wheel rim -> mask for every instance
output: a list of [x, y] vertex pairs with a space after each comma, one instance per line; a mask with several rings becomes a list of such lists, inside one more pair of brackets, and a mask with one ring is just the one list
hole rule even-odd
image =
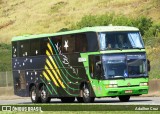
[[88, 88], [84, 88], [83, 94], [85, 98], [89, 98], [89, 92]]
[[34, 101], [35, 101], [36, 97], [36, 93], [33, 89], [32, 94], [31, 96]]
[[43, 90], [41, 92], [41, 97], [42, 99], [46, 99], [46, 92], [47, 91]]

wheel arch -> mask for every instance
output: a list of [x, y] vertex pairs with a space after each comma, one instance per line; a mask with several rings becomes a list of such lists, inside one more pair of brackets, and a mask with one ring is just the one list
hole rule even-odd
[[35, 83], [31, 83], [29, 86], [29, 98], [31, 96], [30, 93], [32, 87], [37, 85], [33, 84]]
[[79, 89], [80, 90], [79, 94], [80, 92], [79, 96], [82, 97], [83, 95], [82, 94], [82, 90], [84, 85], [88, 85], [87, 81], [82, 81], [80, 84]]
[[[31, 83], [29, 86], [29, 94], [30, 92], [32, 87], [34, 86], [38, 89], [36, 90], [40, 90], [40, 88], [44, 85], [46, 84], [42, 83], [39, 83], [37, 86], [35, 83]], [[29, 96], [30, 98], [30, 93]]]
[[82, 90], [82, 89], [85, 84], [88, 85], [87, 81], [83, 81], [83, 83], [82, 81], [79, 87], [80, 90]]
[[46, 86], [44, 83], [39, 83], [38, 87], [39, 91], [43, 85]]

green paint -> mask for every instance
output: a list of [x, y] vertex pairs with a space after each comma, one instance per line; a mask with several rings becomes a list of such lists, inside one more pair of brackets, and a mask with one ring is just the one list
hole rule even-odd
[[[81, 53], [81, 57], [84, 58], [86, 58], [87, 61], [83, 62], [83, 64], [86, 69], [86, 73], [90, 82], [91, 82], [91, 85], [95, 94], [95, 97], [113, 97], [123, 95], [134, 95], [147, 94], [148, 92], [148, 86], [140, 86], [140, 83], [143, 82], [143, 83], [146, 82], [148, 83], [148, 78], [143, 77], [141, 78], [128, 78], [122, 79], [108, 80], [104, 80], [92, 79], [90, 75], [89, 68], [89, 55], [95, 55], [111, 53], [122, 53], [139, 52], [145, 52], [145, 49], [140, 49], [142, 50], [136, 49], [132, 49], [130, 50], [111, 50], [89, 53]], [[108, 88], [108, 85], [114, 83], [115, 83], [119, 86], [118, 87], [112, 88]], [[129, 90], [133, 92], [131, 93], [125, 93], [126, 90]]]
[[80, 94], [72, 94], [67, 91], [65, 87], [64, 89], [69, 95], [74, 96], [78, 96]]
[[[123, 95], [130, 95], [147, 94], [148, 92], [148, 86], [140, 86], [140, 83], [143, 82], [148, 82], [148, 78], [128, 78], [122, 79], [108, 80], [104, 80], [92, 79], [90, 75], [89, 68], [89, 61], [88, 56], [90, 55], [94, 55], [110, 53], [110, 54], [115, 53], [121, 53], [140, 52], [145, 52], [145, 49], [124, 49], [120, 50], [109, 50], [97, 52], [93, 52], [83, 53], [80, 54], [82, 58], [86, 58], [87, 61], [83, 62], [84, 68], [86, 69], [86, 73], [90, 82], [91, 82], [91, 87], [92, 87], [95, 94], [95, 97], [104, 97], [109, 96], [111, 97]], [[58, 52], [56, 48], [52, 42], [49, 37], [53, 37], [55, 36], [79, 33], [90, 32], [101, 32], [106, 31], [104, 32], [123, 31], [139, 31], [138, 29], [133, 27], [129, 27], [119, 26], [120, 27], [114, 26], [110, 26], [102, 27], [104, 26], [101, 27], [89, 27], [78, 30], [63, 32], [56, 33], [52, 34], [48, 34], [32, 35], [15, 37], [11, 40], [14, 41], [20, 41], [22, 40], [44, 38], [48, 37], [49, 39], [50, 44], [51, 44], [53, 49], [57, 56], [58, 57], [54, 57], [54, 59], [60, 70], [63, 75], [61, 78], [66, 86], [70, 89], [79, 91], [78, 90], [80, 89], [75, 89], [70, 87], [65, 81], [63, 78], [65, 77], [67, 80], [67, 81], [71, 82], [76, 85], [78, 84], [74, 83], [68, 79], [65, 74], [64, 71], [72, 78], [77, 80], [80, 79], [78, 76], [76, 77], [72, 75], [65, 69], [64, 68], [65, 71], [62, 70], [60, 66], [64, 67], [64, 66], [61, 60]], [[71, 94], [67, 89], [67, 88], [63, 88], [65, 92], [69, 95], [73, 96], [77, 96], [80, 94]], [[52, 93], [48, 86], [43, 79], [41, 79], [43, 83], [45, 83], [47, 88], [50, 93], [51, 95]], [[117, 87], [113, 88], [109, 87], [110, 84], [114, 84], [113, 83], [117, 84]], [[54, 88], [51, 83], [51, 86], [54, 92], [57, 94], [56, 90]], [[132, 93], [126, 93], [125, 94], [126, 90], [132, 91]]]
[[123, 49], [121, 50], [112, 50], [100, 51], [100, 54], [115, 53], [124, 53], [137, 52], [146, 52], [146, 50], [144, 49]]
[[55, 90], [52, 84], [50, 84], [53, 90], [56, 94], [57, 96], [58, 94], [56, 90]]
[[12, 41], [17, 41], [31, 39], [35, 39], [47, 37], [50, 37], [62, 35], [73, 34], [77, 33], [90, 32], [106, 32], [121, 31], [138, 31], [140, 30], [134, 27], [120, 26], [98, 26], [96, 27], [88, 27], [77, 30], [62, 32], [55, 33], [49, 34], [45, 34], [33, 35], [29, 35], [19, 36], [12, 38]]
[[[50, 40], [49, 38], [49, 40], [50, 42], [53, 48], [56, 53], [56, 54], [58, 57], [58, 59], [64, 69], [64, 66], [61, 60], [60, 61], [60, 57], [57, 55], [59, 55], [55, 47], [51, 41]], [[65, 68], [65, 70], [69, 76], [75, 79], [82, 79], [78, 77], [79, 78], [72, 76]], [[55, 58], [56, 64], [57, 62], [59, 69], [60, 67], [60, 66]], [[63, 71], [60, 69], [65, 77], [69, 80], [65, 75]]]

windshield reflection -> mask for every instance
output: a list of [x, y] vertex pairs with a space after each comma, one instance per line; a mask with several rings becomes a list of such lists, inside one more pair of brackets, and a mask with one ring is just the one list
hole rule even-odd
[[147, 69], [146, 71], [147, 66], [146, 62], [145, 55], [127, 55], [127, 59], [128, 71], [130, 77], [133, 77], [138, 75], [141, 76], [147, 76]]
[[99, 33], [100, 48], [101, 50], [110, 49], [133, 49], [137, 48], [140, 49], [144, 48], [144, 43], [143, 45], [142, 39], [139, 33], [140, 32], [108, 32], [104, 33]]
[[124, 54], [113, 54], [111, 55], [102, 55], [102, 61], [104, 76], [105, 79], [117, 78], [121, 78], [134, 77], [147, 76], [147, 69], [146, 58], [145, 54], [135, 54], [131, 55], [133, 54], [128, 55]]
[[126, 77], [128, 76], [126, 63], [125, 60], [125, 56], [124, 54], [122, 55], [115, 55], [117, 56], [109, 55], [104, 55], [102, 56], [102, 60], [104, 72], [105, 79], [112, 78], [118, 78], [122, 77], [123, 79], [124, 75]]

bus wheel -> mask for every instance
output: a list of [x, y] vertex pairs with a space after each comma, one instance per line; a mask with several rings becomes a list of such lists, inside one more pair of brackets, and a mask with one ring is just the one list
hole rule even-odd
[[128, 102], [130, 98], [130, 96], [126, 95], [124, 96], [119, 96], [119, 100], [122, 102]]
[[85, 103], [89, 103], [94, 102], [95, 97], [94, 99], [94, 97], [90, 97], [90, 91], [88, 85], [84, 84], [83, 88], [82, 88], [83, 102]]
[[37, 91], [36, 93], [36, 87], [34, 86], [33, 85], [30, 91], [30, 94], [32, 103], [40, 103], [41, 101], [40, 97], [39, 96]]
[[48, 98], [49, 94], [45, 85], [43, 85], [40, 90], [40, 96], [42, 103], [49, 103], [51, 99], [49, 96]]
[[83, 97], [77, 97], [77, 101], [80, 103], [81, 103], [85, 102], [83, 101]]
[[73, 103], [75, 101], [75, 97], [62, 97], [61, 100], [63, 103]]

